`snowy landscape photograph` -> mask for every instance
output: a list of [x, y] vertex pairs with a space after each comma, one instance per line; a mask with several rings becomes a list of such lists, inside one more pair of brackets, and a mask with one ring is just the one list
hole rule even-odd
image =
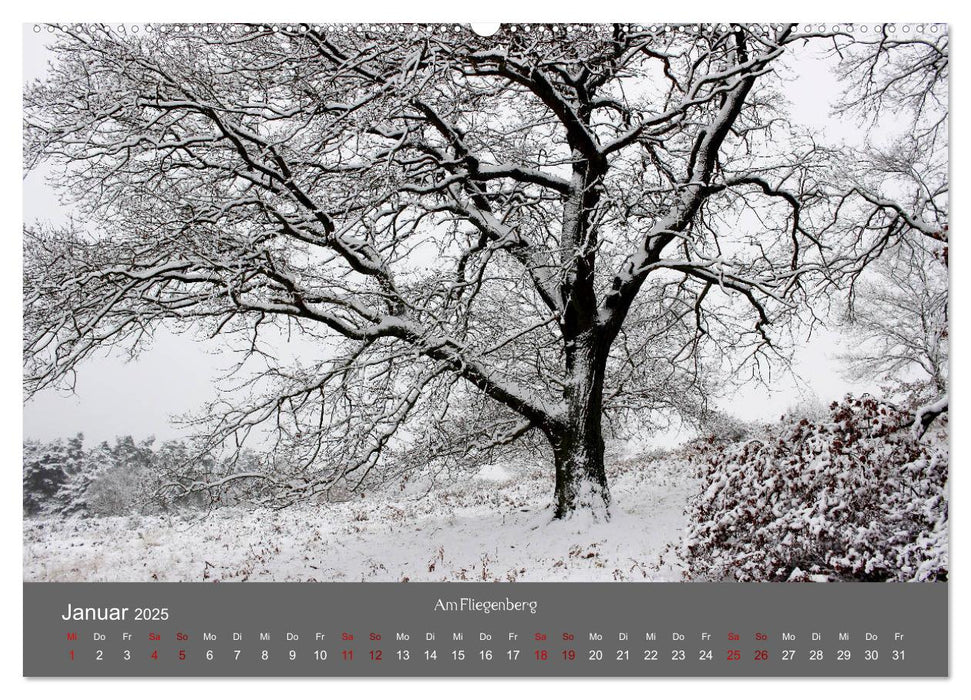
[[660, 581], [823, 582], [948, 581], [949, 287], [948, 33], [945, 24], [508, 24], [488, 29], [457, 24], [97, 24], [25, 25], [23, 103], [23, 573], [25, 581]]

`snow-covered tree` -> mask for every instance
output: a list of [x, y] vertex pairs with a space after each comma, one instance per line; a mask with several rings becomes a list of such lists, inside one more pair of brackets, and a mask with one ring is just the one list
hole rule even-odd
[[60, 511], [63, 515], [81, 514], [86, 515], [98, 510], [94, 506], [95, 494], [98, 488], [95, 484], [107, 476], [115, 466], [115, 462], [110, 447], [104, 442], [83, 455], [80, 465], [68, 478], [63, 488], [63, 505]]
[[36, 515], [56, 512], [60, 504], [60, 493], [68, 477], [65, 468], [65, 450], [62, 442], [45, 444], [37, 441], [26, 441], [23, 447], [23, 506], [25, 515]]
[[67, 453], [65, 457], [65, 469], [66, 479], [60, 494], [60, 500], [63, 504], [59, 510], [64, 514], [80, 513], [86, 511], [86, 493], [91, 483], [97, 476], [97, 470], [92, 468], [91, 456], [83, 450], [83, 435], [79, 434], [67, 442]]
[[[852, 53], [856, 39], [844, 31], [802, 32], [796, 25], [517, 26], [488, 39], [454, 26], [319, 27], [179, 26], [127, 35], [107, 26], [59, 27], [48, 76], [24, 90], [26, 165], [51, 168], [53, 183], [90, 223], [90, 228], [25, 232], [25, 376], [29, 393], [71, 378], [79, 363], [100, 347], [120, 345], [137, 351], [160, 323], [239, 341], [257, 376], [207, 409], [203, 424], [213, 444], [240, 441], [265, 426], [273, 430], [293, 472], [278, 479], [284, 499], [308, 498], [336, 484], [360, 485], [409, 445], [424, 449], [428, 461], [525, 439], [542, 448], [555, 473], [554, 518], [585, 507], [606, 516], [609, 497], [604, 461], [604, 427], [655, 412], [703, 415], [706, 390], [724, 364], [761, 374], [767, 362], [786, 357], [786, 327], [812, 300], [867, 265], [886, 245], [918, 225], [858, 185], [832, 185], [837, 156], [792, 125], [785, 112], [785, 83], [774, 69], [818, 41]], [[326, 359], [290, 367], [277, 358], [269, 339], [283, 335], [326, 351]]]
[[848, 330], [856, 342], [853, 350], [845, 355], [851, 374], [857, 378], [878, 378], [890, 382], [892, 386], [907, 388], [917, 393], [916, 400], [933, 401], [946, 394], [949, 370], [948, 343], [948, 270], [944, 260], [946, 246], [937, 242], [914, 239], [903, 242], [876, 264], [868, 281], [862, 283], [857, 291], [853, 312], [848, 324]]
[[887, 235], [874, 237], [864, 248], [859, 261], [850, 267], [849, 331], [858, 344], [846, 357], [853, 377], [886, 380], [891, 394], [903, 396], [917, 412], [921, 431], [948, 409], [948, 292], [949, 196], [948, 115], [949, 43], [945, 33], [933, 38], [902, 35], [865, 43], [839, 63], [843, 80], [850, 88], [838, 107], [841, 116], [860, 119], [872, 128], [873, 138], [865, 145], [852, 149], [844, 175], [851, 191], [869, 204], [867, 226], [884, 230]]
[[24, 512], [29, 515], [58, 513], [71, 503], [77, 494], [78, 485], [85, 470], [85, 452], [83, 448], [83, 435], [79, 433], [66, 441], [58, 440], [48, 443], [36, 441], [25, 441], [23, 456], [23, 482]]

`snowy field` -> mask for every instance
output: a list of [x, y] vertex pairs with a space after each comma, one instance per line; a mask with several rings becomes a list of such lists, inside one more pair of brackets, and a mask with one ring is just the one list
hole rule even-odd
[[29, 581], [605, 581], [616, 580], [653, 581], [681, 580], [683, 570], [674, 550], [685, 523], [684, 508], [693, 486], [686, 463], [658, 456], [612, 459], [608, 471], [614, 501], [610, 523], [592, 523], [581, 517], [550, 524], [548, 506], [552, 492], [552, 475], [548, 467], [486, 467], [465, 483], [439, 487], [427, 493], [415, 487], [372, 494], [350, 502], [295, 507], [279, 511], [223, 508], [206, 515], [163, 515], [104, 518], [45, 518], [24, 520], [24, 580]]

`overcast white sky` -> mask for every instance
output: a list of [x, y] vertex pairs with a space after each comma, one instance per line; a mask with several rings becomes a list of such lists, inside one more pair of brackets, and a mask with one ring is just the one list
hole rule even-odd
[[[214, 396], [214, 381], [230, 359], [214, 355], [219, 346], [161, 331], [152, 347], [133, 362], [126, 363], [118, 356], [106, 356], [90, 361], [79, 374], [75, 394], [47, 391], [24, 405], [24, 436], [30, 438], [51, 439], [83, 432], [89, 444], [128, 433], [141, 438], [152, 434], [161, 439], [182, 435], [168, 420], [173, 416], [193, 411]], [[774, 419], [801, 400], [830, 402], [849, 391], [859, 392], [873, 387], [849, 384], [840, 373], [841, 364], [833, 357], [841, 351], [842, 337], [833, 331], [818, 335], [798, 348], [795, 369], [800, 378], [779, 377], [771, 392], [757, 385], [744, 386], [725, 404], [732, 414], [744, 419]], [[794, 119], [817, 130], [827, 140], [859, 141], [861, 132], [852, 124], [829, 117], [829, 99], [838, 92], [836, 80], [822, 61], [801, 61], [788, 92]], [[39, 171], [25, 177], [23, 199], [25, 221], [56, 221], [64, 218], [66, 212]], [[51, 36], [45, 31], [35, 32], [32, 25], [24, 25], [24, 80], [42, 77], [50, 54], [45, 47]], [[672, 442], [677, 436], [658, 436], [658, 442]]]

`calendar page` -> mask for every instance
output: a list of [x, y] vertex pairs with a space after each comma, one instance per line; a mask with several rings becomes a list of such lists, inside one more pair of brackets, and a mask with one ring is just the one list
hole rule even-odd
[[23, 28], [23, 568], [25, 676], [180, 677], [948, 676], [949, 545], [949, 36], [942, 23], [654, 23], [644, 17], [618, 24], [209, 24], [185, 23], [26, 24]]

